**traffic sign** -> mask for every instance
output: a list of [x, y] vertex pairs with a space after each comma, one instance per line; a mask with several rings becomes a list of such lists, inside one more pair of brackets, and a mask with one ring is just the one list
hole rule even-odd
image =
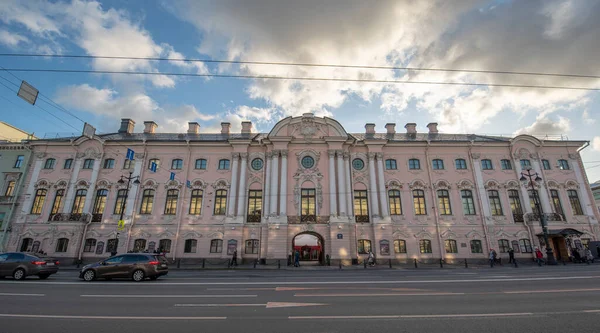
[[134, 152], [133, 150], [128, 148], [127, 151], [126, 158], [129, 160], [134, 160]]
[[125, 228], [125, 221], [123, 220], [119, 220], [118, 225], [118, 231], [123, 231]]

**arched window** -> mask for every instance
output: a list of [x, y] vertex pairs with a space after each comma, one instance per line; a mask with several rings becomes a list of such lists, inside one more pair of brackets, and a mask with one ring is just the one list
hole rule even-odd
[[167, 191], [166, 201], [165, 205], [164, 214], [167, 215], [176, 215], [178, 196], [179, 191], [174, 189], [172, 189]]
[[456, 159], [455, 162], [455, 166], [457, 170], [463, 170], [467, 169], [467, 165], [465, 159]]
[[226, 213], [227, 192], [226, 190], [217, 190], [215, 196], [214, 216], [215, 215], [225, 215]]
[[427, 239], [423, 239], [419, 241], [420, 253], [426, 254], [428, 253], [432, 253], [431, 241]]
[[61, 208], [65, 190], [63, 189], [59, 189], [58, 191], [57, 189], [55, 196], [51, 212], [51, 215], [57, 214], [60, 212], [60, 208]]
[[465, 215], [475, 215], [476, 213], [474, 202], [473, 195], [471, 190], [461, 190], [461, 196], [463, 208], [463, 211]]
[[195, 169], [202, 170], [206, 170], [207, 166], [207, 160], [205, 159], [197, 159], [195, 162]]
[[564, 214], [558, 190], [551, 189], [553, 190], [550, 190], [551, 197], [555, 212], [563, 217], [564, 220]]
[[248, 254], [258, 254], [259, 248], [259, 240], [255, 239], [250, 239], [245, 242], [245, 253]]
[[405, 240], [397, 239], [398, 240], [394, 240], [394, 252], [398, 254], [401, 253], [407, 253], [406, 245], [406, 241]]
[[196, 253], [197, 247], [197, 240], [195, 239], [188, 239], [185, 241], [184, 248], [184, 253]]
[[222, 159], [219, 161], [218, 168], [220, 170], [229, 170], [230, 166], [230, 160], [226, 159]]
[[249, 190], [248, 196], [247, 217], [247, 222], [251, 223], [254, 222], [261, 222], [262, 204], [262, 190]]
[[522, 159], [521, 158], [520, 163], [522, 169], [530, 168], [531, 166], [531, 161], [528, 159]]
[[161, 239], [159, 242], [159, 251], [162, 252], [166, 253], [170, 253], [172, 240], [168, 239]]
[[419, 170], [420, 168], [420, 160], [418, 159], [409, 159], [409, 169], [412, 170]]
[[432, 162], [432, 166], [434, 170], [443, 170], [444, 168], [444, 164], [442, 159], [434, 159]]
[[419, 189], [415, 189], [417, 190], [413, 190], [413, 198], [415, 214], [418, 215], [425, 215], [427, 214], [425, 200], [424, 191]]
[[483, 243], [479, 240], [472, 240], [470, 241], [471, 253], [483, 253], [482, 244]]
[[[103, 213], [105, 208], [108, 192], [109, 191], [105, 189], [101, 189], [96, 192], [96, 197], [94, 203], [92, 214], [101, 216]], [[93, 222], [97, 222], [99, 221], [95, 221]]]
[[571, 206], [574, 215], [584, 215], [578, 195], [577, 191], [575, 190], [568, 190], [567, 192]]
[[316, 222], [316, 194], [315, 189], [301, 188], [301, 204], [300, 206], [301, 210], [301, 222]]
[[189, 212], [190, 215], [201, 215], [202, 211], [203, 191], [199, 189], [194, 189], [196, 190], [192, 190], [191, 195], [190, 205]]
[[389, 207], [390, 215], [402, 215], [401, 198], [401, 194], [399, 190], [390, 190], [388, 191], [389, 203]]
[[558, 160], [558, 168], [562, 170], [569, 170], [570, 168], [568, 161], [563, 159], [559, 159], [561, 160]]
[[385, 162], [386, 169], [389, 170], [397, 170], [397, 164], [395, 159], [387, 159]]
[[497, 190], [489, 190], [488, 193], [489, 201], [490, 205], [491, 213], [494, 216], [502, 216], [503, 214], [499, 193]]
[[508, 190], [509, 201], [513, 218], [515, 222], [522, 222], [524, 221], [523, 216], [523, 212], [520, 199], [519, 192], [516, 190]]
[[181, 159], [173, 159], [172, 162], [171, 169], [176, 170], [181, 170], [183, 167], [183, 160]]
[[38, 189], [36, 192], [33, 204], [31, 210], [31, 214], [33, 214], [38, 215], [42, 213], [43, 207], [45, 200], [47, 192], [47, 190], [45, 189]]
[[356, 222], [369, 222], [368, 199], [366, 190], [354, 190], [354, 213]]
[[155, 191], [152, 189], [145, 189], [143, 193], [141, 205], [140, 210], [140, 214], [151, 214], [153, 206], [154, 196]]
[[452, 213], [451, 209], [450, 198], [448, 190], [439, 190], [437, 191], [438, 201], [438, 206], [440, 215], [451, 215]]
[[33, 243], [33, 239], [31, 238], [23, 238], [20, 249], [20, 252], [29, 252], [31, 248]]
[[150, 159], [148, 165], [148, 169], [150, 170], [152, 169], [152, 165], [155, 164], [156, 166], [156, 170], [158, 170], [160, 165], [160, 160], [156, 158], [152, 158], [154, 159]]
[[114, 214], [117, 215], [121, 214], [122, 210], [124, 209], [123, 205], [126, 203], [127, 193], [127, 189], [119, 189], [117, 193], [116, 202], [115, 200]]
[[383, 255], [389, 255], [390, 253], [389, 241], [387, 240], [382, 240], [378, 243], [380, 243], [380, 254]]
[[133, 160], [125, 159], [123, 165], [123, 169], [130, 169], [134, 167], [134, 162]]
[[529, 239], [520, 239], [519, 242], [519, 246], [522, 253], [531, 253], [533, 252], [531, 242]]
[[501, 162], [501, 166], [502, 170], [512, 170], [512, 164], [510, 160], [506, 159], [502, 159]]
[[136, 239], [134, 242], [133, 252], [143, 252], [146, 248], [146, 239]]
[[96, 247], [96, 243], [97, 243], [96, 239], [92, 238], [89, 238], [85, 240], [84, 248], [83, 252], [94, 252]]
[[211, 239], [210, 252], [211, 253], [221, 253], [222, 251], [223, 241], [220, 239], [213, 239], [212, 241]]
[[458, 253], [458, 249], [456, 240], [450, 239], [446, 239], [444, 243], [445, 243], [445, 252], [448, 253]]
[[63, 168], [66, 169], [71, 169], [72, 165], [73, 159], [65, 159]]
[[507, 253], [509, 248], [510, 248], [510, 244], [508, 240], [504, 239], [500, 239], [499, 241], [498, 239], [498, 244], [499, 252], [502, 253]]
[[76, 191], [76, 193], [75, 198], [73, 204], [71, 213], [75, 214], [79, 214], [83, 213], [84, 203], [85, 205], [85, 199], [87, 194], [87, 190], [83, 189], [80, 189]]
[[44, 168], [45, 169], [54, 169], [56, 160], [53, 158], [49, 158], [45, 161]]
[[483, 170], [491, 170], [493, 169], [493, 165], [491, 160], [489, 159], [484, 159], [482, 160], [481, 161], [481, 166]]
[[358, 249], [357, 249], [359, 254], [368, 254], [370, 251], [371, 253], [371, 241], [366, 239], [359, 239], [358, 242]]
[[68, 248], [69, 239], [65, 238], [59, 238], [57, 242], [56, 248], [55, 252], [60, 253], [62, 253], [67, 252]]
[[111, 158], [108, 158], [104, 160], [103, 168], [106, 169], [112, 169], [114, 168], [115, 160]]
[[16, 184], [16, 183], [13, 179], [11, 182], [10, 180], [7, 184], [5, 192], [5, 196], [10, 197], [14, 195], [14, 191]]
[[109, 253], [117, 252], [118, 244], [118, 242], [119, 240], [115, 238], [116, 239], [110, 239], [107, 241], [106, 248], [106, 252]]
[[94, 159], [85, 159], [83, 165], [83, 169], [93, 169], [94, 165]]

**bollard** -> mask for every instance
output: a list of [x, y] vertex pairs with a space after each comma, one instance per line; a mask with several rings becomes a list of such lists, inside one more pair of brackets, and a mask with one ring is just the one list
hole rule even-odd
[[227, 263], [227, 267], [228, 269], [231, 268], [231, 259], [228, 259]]
[[339, 265], [339, 269], [342, 270], [342, 263], [340, 259]]
[[440, 259], [440, 268], [443, 268], [443, 259]]
[[414, 267], [417, 268], [418, 268], [417, 261], [417, 259], [414, 259]]
[[363, 261], [364, 267], [365, 270], [367, 267], [367, 260], [365, 260]]
[[465, 268], [468, 268], [468, 263], [466, 257], [464, 263], [465, 264]]
[[203, 258], [202, 261], [202, 267], [204, 270], [205, 266], [205, 260], [207, 259]]
[[389, 267], [391, 270], [392, 266], [392, 262], [390, 258], [389, 260]]
[[278, 261], [278, 269], [282, 268], [281, 267], [281, 264], [279, 259]]
[[258, 260], [255, 260], [253, 266], [253, 268], [257, 268], [256, 267]]
[[180, 265], [181, 259], [177, 259], [177, 268], [180, 268]]

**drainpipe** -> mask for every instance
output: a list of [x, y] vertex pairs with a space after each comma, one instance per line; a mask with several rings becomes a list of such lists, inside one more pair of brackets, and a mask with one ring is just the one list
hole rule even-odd
[[83, 250], [85, 243], [85, 236], [86, 236], [89, 225], [92, 223], [92, 216], [90, 213], [89, 219], [90, 217], [89, 223], [88, 221], [84, 227], [83, 233], [82, 233], [80, 242], [79, 246], [78, 261], [81, 261], [82, 257]]
[[429, 157], [428, 152], [430, 146], [430, 142], [428, 140], [427, 145], [425, 150], [425, 154], [427, 167], [427, 172], [431, 190], [430, 191], [432, 199], [433, 206], [432, 207], [434, 214], [435, 221], [437, 234], [438, 244], [440, 252], [441, 259], [444, 260], [445, 258], [444, 256], [445, 252], [442, 246], [441, 235], [441, 231], [439, 223], [439, 213], [436, 200], [433, 186], [433, 182], [431, 174], [430, 165], [430, 161]]
[[172, 250], [173, 258], [172, 258], [174, 262], [176, 258], [177, 248], [180, 232], [181, 223], [182, 219], [182, 212], [185, 200], [185, 196], [187, 189], [187, 179], [189, 178], [191, 166], [191, 151], [190, 142], [191, 141], [187, 140], [188, 154], [187, 161], [188, 159], [188, 166], [186, 172], [186, 177], [184, 181], [184, 187], [182, 193], [182, 204], [177, 208], [179, 209], [178, 220], [176, 235], [174, 247]]
[[[487, 247], [488, 245], [487, 253], [489, 253], [491, 246], [488, 233], [487, 228], [485, 221], [485, 217], [483, 208], [483, 204], [481, 200], [481, 196], [479, 194], [479, 190], [476, 176], [474, 175], [475, 190], [478, 204], [479, 204], [479, 210], [482, 217], [482, 222], [483, 220], [482, 226], [484, 233], [484, 238], [485, 236]], [[473, 142], [470, 143], [468, 152], [471, 169], [474, 174], [475, 171], [474, 164], [473, 160], [472, 153]]]

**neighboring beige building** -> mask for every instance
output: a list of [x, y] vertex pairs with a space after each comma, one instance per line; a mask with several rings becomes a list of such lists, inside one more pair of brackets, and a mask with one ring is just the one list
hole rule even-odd
[[0, 141], [19, 142], [22, 140], [27, 140], [38, 139], [33, 135], [26, 132], [7, 123], [0, 121]]

